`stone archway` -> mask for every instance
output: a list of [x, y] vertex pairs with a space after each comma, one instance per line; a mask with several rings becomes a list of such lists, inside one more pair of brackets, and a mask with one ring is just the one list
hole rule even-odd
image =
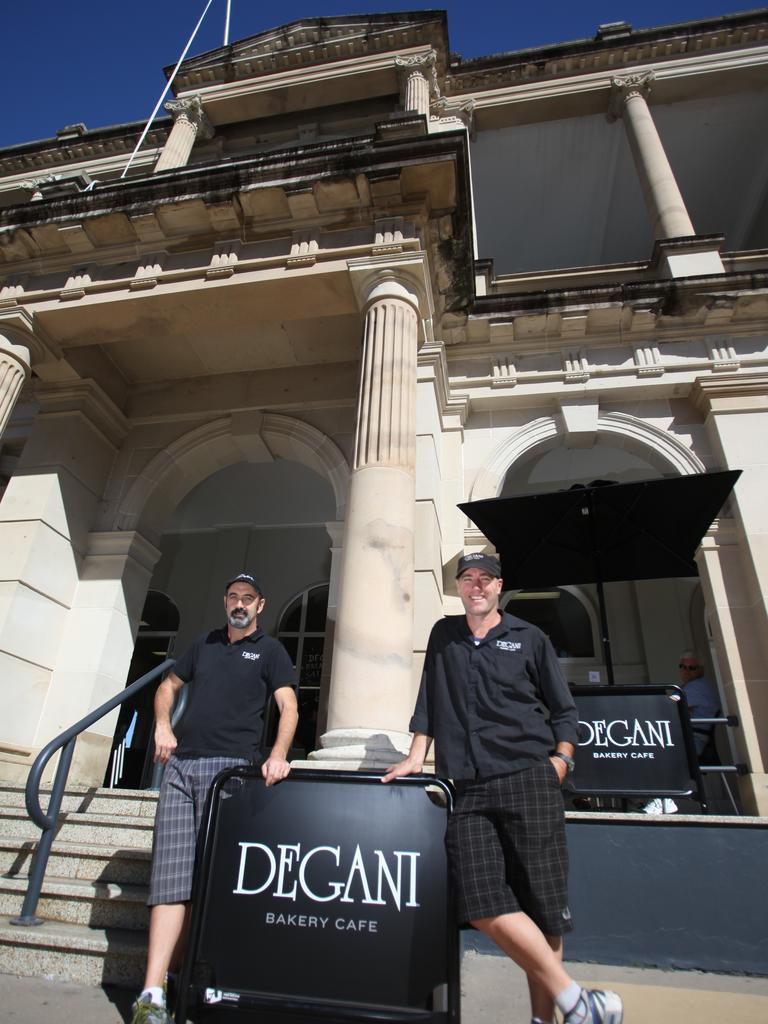
[[[696, 455], [672, 434], [629, 414], [618, 412], [608, 412], [597, 415], [597, 437], [617, 444], [641, 455], [665, 474], [672, 472], [683, 475], [705, 472], [705, 466]], [[499, 494], [506, 474], [515, 463], [536, 451], [542, 454], [562, 444], [565, 434], [564, 426], [558, 416], [544, 416], [534, 420], [512, 433], [497, 445], [478, 471], [470, 493], [470, 501], [494, 497]]]
[[115, 516], [114, 529], [127, 530], [141, 529], [150, 533], [157, 531], [170, 513], [190, 490], [213, 472], [238, 462], [268, 462], [280, 457], [299, 462], [328, 479], [334, 491], [337, 519], [342, 521], [345, 511], [349, 473], [349, 467], [343, 454], [331, 439], [313, 426], [283, 414], [235, 413], [188, 432], [156, 454], [132, 485]]

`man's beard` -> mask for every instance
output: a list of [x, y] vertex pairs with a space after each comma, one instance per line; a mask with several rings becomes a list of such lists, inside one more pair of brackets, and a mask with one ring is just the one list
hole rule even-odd
[[253, 622], [255, 618], [255, 612], [249, 612], [245, 610], [235, 610], [227, 615], [228, 624], [233, 628], [242, 629], [248, 628]]

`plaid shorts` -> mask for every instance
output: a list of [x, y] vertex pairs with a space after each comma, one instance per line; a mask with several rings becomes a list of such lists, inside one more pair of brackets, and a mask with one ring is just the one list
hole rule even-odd
[[148, 906], [189, 901], [191, 894], [197, 838], [207, 795], [214, 777], [225, 768], [249, 763], [247, 759], [230, 757], [178, 758], [172, 755], [166, 765], [161, 785], [155, 821], [152, 864], [149, 889]]
[[572, 929], [567, 893], [568, 857], [565, 838], [565, 818], [559, 779], [554, 767], [548, 762], [512, 774], [458, 783], [455, 808], [449, 819], [446, 835], [446, 845], [458, 902], [458, 919], [463, 922], [523, 911], [548, 935], [561, 935]]

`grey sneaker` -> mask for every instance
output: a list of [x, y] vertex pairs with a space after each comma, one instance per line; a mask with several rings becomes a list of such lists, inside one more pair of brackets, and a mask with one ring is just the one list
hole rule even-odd
[[161, 1007], [154, 1004], [148, 994], [141, 994], [132, 1005], [132, 1013], [131, 1024], [171, 1024], [171, 1019], [165, 1007]]
[[[605, 990], [593, 990], [583, 989], [579, 1002], [572, 1012], [565, 1017], [565, 1024], [609, 1024], [622, 1024], [623, 1016], [623, 1004], [619, 995], [613, 991]], [[582, 1012], [586, 1003], [588, 1015], [584, 1017]]]

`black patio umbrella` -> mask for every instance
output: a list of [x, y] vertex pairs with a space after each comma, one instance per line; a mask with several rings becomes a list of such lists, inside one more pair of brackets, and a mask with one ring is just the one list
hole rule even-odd
[[499, 551], [505, 585], [512, 588], [531, 588], [564, 584], [597, 583], [603, 647], [609, 684], [614, 684], [603, 587], [604, 582], [697, 576], [694, 555], [704, 535], [740, 476], [740, 471], [724, 471], [619, 484], [597, 481], [587, 486], [560, 491], [482, 500], [458, 505]]

